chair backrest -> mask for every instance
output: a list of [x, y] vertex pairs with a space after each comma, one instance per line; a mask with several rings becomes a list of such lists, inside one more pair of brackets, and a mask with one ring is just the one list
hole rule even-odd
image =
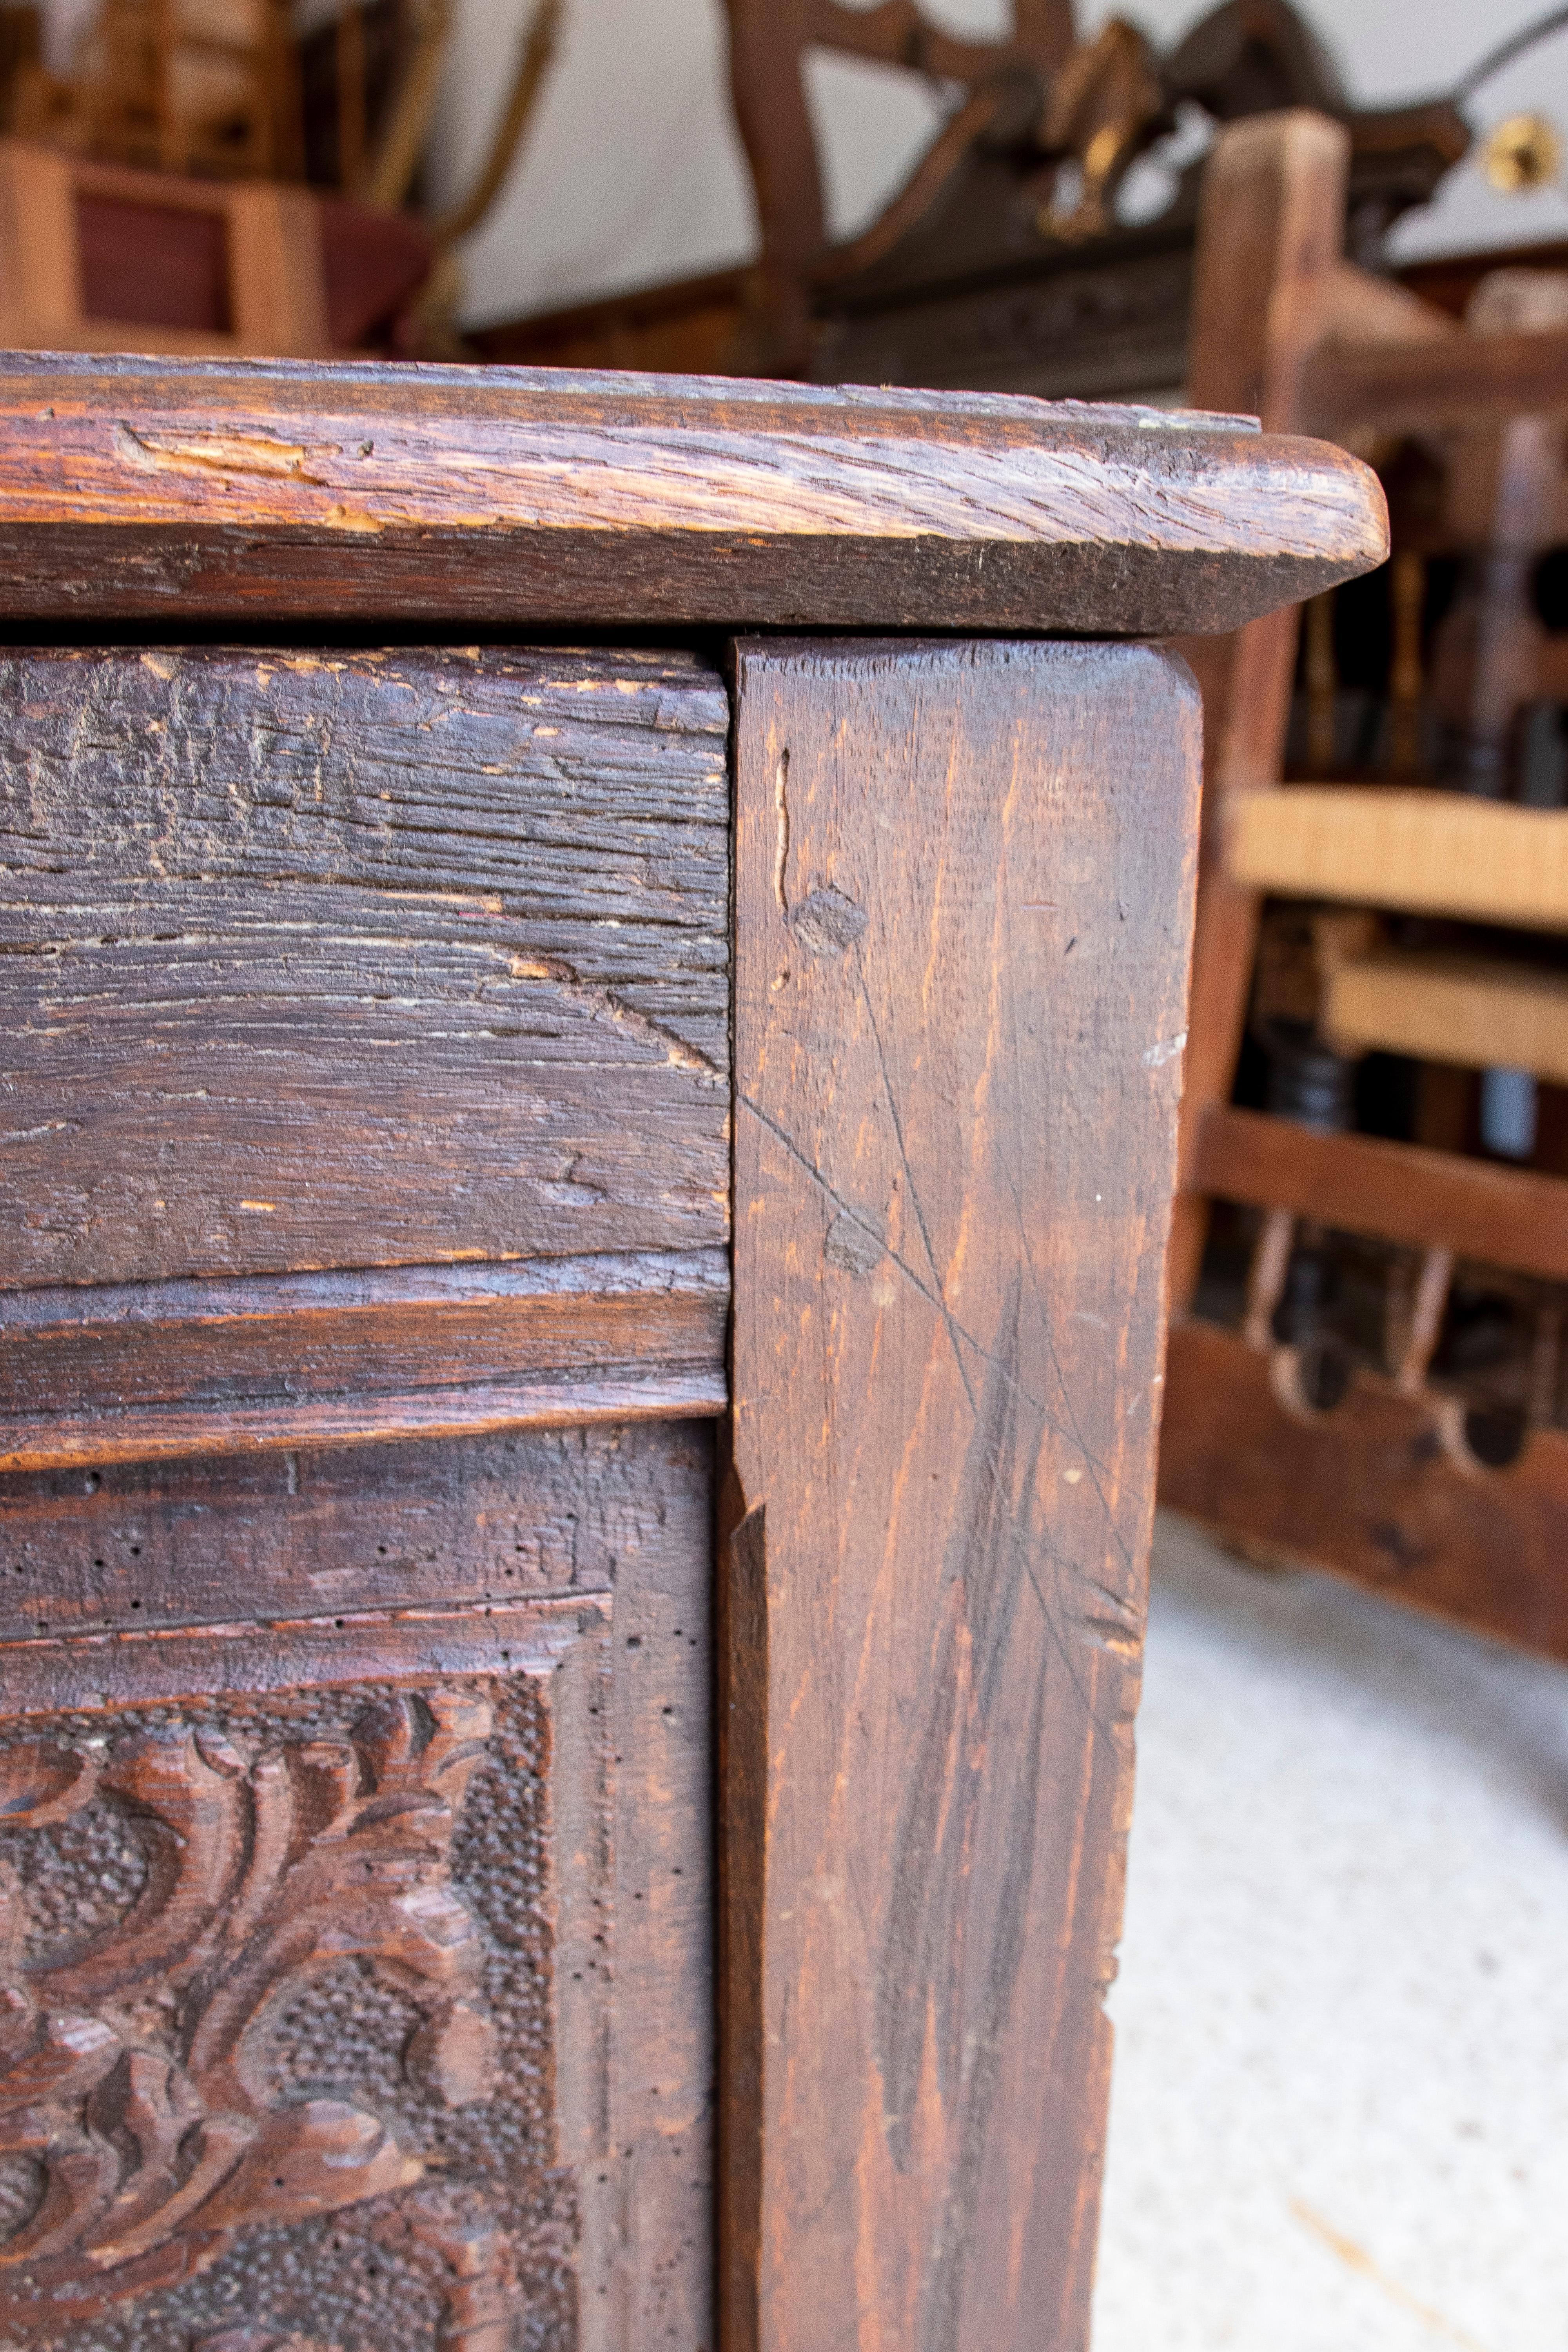
[[[1188, 398], [1194, 407], [1257, 414], [1268, 432], [1299, 430], [1304, 366], [1327, 329], [1332, 282], [1341, 266], [1351, 138], [1343, 126], [1314, 112], [1295, 111], [1242, 121], [1220, 134], [1203, 184], [1189, 358]], [[1206, 1113], [1228, 1098], [1239, 1047], [1257, 943], [1259, 895], [1228, 878], [1224, 848], [1229, 805], [1237, 795], [1277, 782], [1281, 773], [1300, 612], [1293, 606], [1226, 637], [1189, 640], [1183, 647], [1199, 679], [1206, 710], [1204, 816], [1181, 1156], [1181, 1181], [1171, 1269], [1173, 1306], [1185, 1307], [1195, 1286], [1206, 1232], [1206, 1208], [1194, 1185], [1197, 1150]]]
[[822, 174], [804, 79], [804, 52], [811, 47], [854, 54], [969, 88], [1011, 68], [1033, 70], [1047, 79], [1069, 54], [1074, 44], [1073, 0], [1014, 0], [1012, 34], [1001, 41], [962, 41], [927, 21], [912, 0], [888, 0], [868, 10], [841, 5], [838, 0], [726, 0], [730, 23], [731, 86], [737, 122], [751, 169], [756, 198], [771, 339], [779, 368], [803, 364], [809, 348], [809, 275], [827, 244]]

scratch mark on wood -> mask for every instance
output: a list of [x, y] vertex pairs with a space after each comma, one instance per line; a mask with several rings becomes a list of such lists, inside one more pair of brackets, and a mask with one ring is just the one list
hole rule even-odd
[[945, 1289], [908, 1150], [902, 1121], [889, 1076], [881, 1034], [862, 969], [856, 971], [863, 1007], [877, 1055], [879, 1069], [910, 1198], [929, 1265], [938, 1306], [946, 1324], [959, 1373], [972, 1413], [976, 1410], [973, 1387], [957, 1345], [959, 1328], [947, 1306]]
[[231, 430], [182, 435], [135, 429], [122, 421], [115, 425], [114, 453], [124, 462], [144, 471], [188, 475], [237, 474], [265, 478], [283, 478], [322, 487], [327, 478], [321, 470], [311, 470], [308, 461], [336, 458], [340, 453], [336, 444], [293, 445], [262, 435]]
[[[758, 2285], [768, 2343], [900, 2344], [912, 2352], [983, 2352], [1011, 2342], [1079, 2343], [1085, 2331], [1110, 2036], [1100, 2000], [1119, 1910], [1140, 1589], [1102, 1524], [1109, 1501], [1134, 1553], [1146, 1535], [1162, 1251], [1173, 1154], [1167, 1072], [1152, 1080], [1139, 1055], [1181, 1025], [1185, 869], [1169, 852], [1196, 797], [1192, 693], [1175, 667], [1141, 649], [825, 645], [741, 647], [737, 666], [737, 1089], [734, 1442], [750, 1492], [769, 1494], [770, 1706], [764, 2225]], [[872, 919], [824, 969], [801, 932], [807, 898], [837, 883]], [[775, 765], [790, 742], [792, 953], [781, 955]], [[1021, 906], [1064, 914], [1058, 936], [1024, 921]]]
[[[736, 1090], [737, 1104], [752, 1114], [847, 1220], [865, 1235], [943, 1320], [949, 1330], [986, 1364], [995, 1363], [994, 1353], [952, 1317], [938, 1292], [919, 1275], [908, 1261], [889, 1244], [873, 1223], [840, 1195], [782, 1127], [766, 1114], [752, 1097]], [[1086, 1461], [1093, 1460], [1101, 1475], [1131, 1498], [1142, 1503], [1142, 1492], [1119, 1477], [1104, 1461], [1089, 1454], [1079, 1430], [1057, 1420], [1041, 1400], [1021, 1388], [1022, 1400], [1041, 1415], [1044, 1425], [1058, 1435], [1070, 1440]], [[1003, 1365], [1003, 1377], [1009, 1379], [1016, 1377]]]
[[790, 831], [787, 793], [789, 753], [787, 748], [779, 752], [774, 772], [774, 800], [777, 833], [773, 883], [777, 903], [787, 921], [789, 911], [786, 891], [786, 872], [789, 851]]
[[551, 957], [513, 957], [508, 959], [511, 977], [527, 980], [544, 980], [563, 990], [596, 1015], [602, 1015], [621, 1029], [660, 1050], [669, 1066], [695, 1073], [712, 1082], [727, 1086], [728, 1074], [667, 1027], [627, 1003], [610, 989], [584, 981], [564, 959]]
[[[896, 1832], [892, 1888], [879, 1954], [876, 2018], [886, 2126], [896, 2168], [908, 2174], [916, 2158], [912, 2122], [931, 2046], [939, 2098], [955, 2120], [945, 2192], [932, 2224], [931, 2276], [923, 2304], [921, 2352], [950, 2352], [956, 2343], [963, 2274], [1002, 2051], [1020, 1963], [1035, 1850], [1047, 1675], [1037, 1669], [1026, 1732], [998, 1741], [994, 1725], [1010, 1662], [1023, 1558], [1018, 1536], [1032, 1517], [1037, 1468], [1032, 1433], [1020, 1433], [1018, 1383], [1002, 1376], [1008, 1359], [1016, 1360], [1018, 1307], [1016, 1287], [977, 1407], [943, 1565], [949, 1598], [931, 1663], [929, 1707]], [[1006, 1866], [980, 1953], [968, 1948], [976, 1923], [963, 1896], [983, 1803], [1005, 1816]], [[977, 1968], [984, 1986], [975, 2015], [972, 1990]]]

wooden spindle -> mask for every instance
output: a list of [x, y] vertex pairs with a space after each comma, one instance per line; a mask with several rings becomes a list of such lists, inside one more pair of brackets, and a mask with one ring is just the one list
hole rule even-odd
[[1331, 593], [1311, 599], [1306, 612], [1306, 678], [1308, 697], [1308, 761], [1314, 779], [1331, 774], [1336, 761], [1336, 709], [1338, 680], [1333, 635], [1333, 600]]
[[353, 0], [349, 0], [337, 21], [335, 45], [337, 152], [339, 184], [346, 194], [358, 193], [363, 184], [367, 144], [366, 125], [365, 50], [363, 12]]
[[1550, 1426], [1555, 1422], [1561, 1377], [1563, 1323], [1563, 1307], [1553, 1304], [1542, 1307], [1536, 1316], [1532, 1338], [1528, 1412], [1531, 1426]]
[[1389, 771], [1404, 779], [1420, 773], [1422, 765], [1421, 720], [1424, 685], [1422, 642], [1426, 582], [1426, 562], [1420, 555], [1407, 551], [1395, 556], [1391, 568], [1393, 647], [1389, 686], [1390, 713]]
[[1426, 1252], [1415, 1289], [1409, 1325], [1397, 1371], [1397, 1385], [1406, 1395], [1417, 1395], [1425, 1388], [1429, 1367], [1438, 1341], [1447, 1308], [1455, 1260], [1451, 1249], [1435, 1248]]
[[1283, 1292], [1295, 1236], [1296, 1218], [1290, 1211], [1275, 1207], [1268, 1212], [1253, 1256], [1248, 1277], [1247, 1302], [1243, 1328], [1248, 1346], [1266, 1351], [1273, 1345], [1272, 1318]]

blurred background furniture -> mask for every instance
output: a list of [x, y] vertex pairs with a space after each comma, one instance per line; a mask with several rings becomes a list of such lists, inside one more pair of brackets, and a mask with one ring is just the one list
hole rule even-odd
[[[1468, 292], [1463, 318], [1347, 265], [1341, 246], [1348, 144], [1342, 126], [1301, 113], [1243, 124], [1221, 137], [1205, 179], [1189, 392], [1196, 404], [1258, 410], [1269, 429], [1332, 433], [1376, 459], [1391, 496], [1394, 558], [1352, 610], [1325, 602], [1283, 615], [1190, 651], [1204, 687], [1209, 750], [1161, 1496], [1251, 1548], [1314, 1559], [1512, 1637], [1568, 1655], [1568, 1431], [1563, 1346], [1568, 1285], [1568, 809], [1563, 808], [1563, 653], [1542, 619], [1541, 553], [1562, 539], [1568, 399], [1568, 277], [1515, 268], [1483, 276]], [[1356, 691], [1343, 689], [1338, 646], [1358, 662]]]
[[106, 164], [14, 140], [0, 140], [0, 341], [10, 348], [320, 357], [379, 347], [395, 341], [433, 266], [433, 243], [416, 220], [275, 181], [195, 178]]
[[[1464, 116], [1447, 100], [1375, 112], [1352, 107], [1329, 58], [1289, 0], [1226, 0], [1164, 57], [1131, 24], [1118, 19], [1079, 40], [1070, 0], [1016, 0], [1010, 38], [994, 43], [953, 41], [902, 0], [862, 11], [822, 0], [729, 0], [734, 106], [755, 188], [762, 251], [757, 265], [494, 325], [470, 338], [487, 360], [572, 365], [664, 365], [1098, 398], [1175, 389], [1184, 381], [1201, 163], [1189, 161], [1154, 216], [1132, 226], [1117, 219], [1118, 194], [1133, 165], [1193, 112], [1216, 122], [1301, 104], [1328, 112], [1349, 131], [1348, 242], [1360, 259], [1374, 258], [1391, 222], [1428, 197], [1471, 142]], [[801, 80], [807, 45], [895, 64], [958, 89], [963, 98], [883, 215], [847, 245], [829, 246], [824, 222], [822, 172]]]
[[44, 69], [37, 8], [7, 7], [0, 44], [0, 116], [13, 136], [0, 144], [0, 167], [9, 201], [0, 226], [0, 333], [10, 346], [320, 356], [359, 350], [440, 356], [450, 345], [451, 245], [481, 219], [510, 169], [531, 119], [556, 39], [561, 0], [537, 0], [520, 47], [508, 98], [484, 158], [458, 203], [431, 217], [419, 205], [421, 172], [455, 17], [450, 0], [348, 0], [328, 22], [297, 37], [281, 0], [101, 0], [66, 78]]

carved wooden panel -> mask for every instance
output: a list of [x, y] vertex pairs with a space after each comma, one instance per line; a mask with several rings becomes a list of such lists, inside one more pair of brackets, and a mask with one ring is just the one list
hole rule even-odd
[[552, 1772], [550, 1712], [532, 1675], [392, 1688], [36, 1718], [0, 1751], [5, 1955], [0, 1965], [0, 2324], [27, 2341], [105, 2345], [195, 2344], [241, 2312], [336, 2341], [500, 2347], [513, 2295], [562, 2336], [577, 2206], [554, 2144], [547, 1795]]
[[[117, 1523], [137, 1527], [141, 1559], [101, 1571], [100, 1630], [0, 1640], [0, 2345], [15, 2352], [619, 2352], [707, 2342], [711, 2072], [708, 1932], [708, 1435], [699, 1426], [565, 1433], [256, 1463], [163, 1465], [93, 1479], [34, 1479], [23, 1507], [39, 1574]], [[193, 1622], [242, 1557], [254, 1564], [244, 1622]], [[126, 1567], [159, 1599], [152, 1622], [135, 1622]], [[362, 1605], [317, 1614], [332, 1585]], [[277, 1608], [291, 1580], [304, 1613]]]

